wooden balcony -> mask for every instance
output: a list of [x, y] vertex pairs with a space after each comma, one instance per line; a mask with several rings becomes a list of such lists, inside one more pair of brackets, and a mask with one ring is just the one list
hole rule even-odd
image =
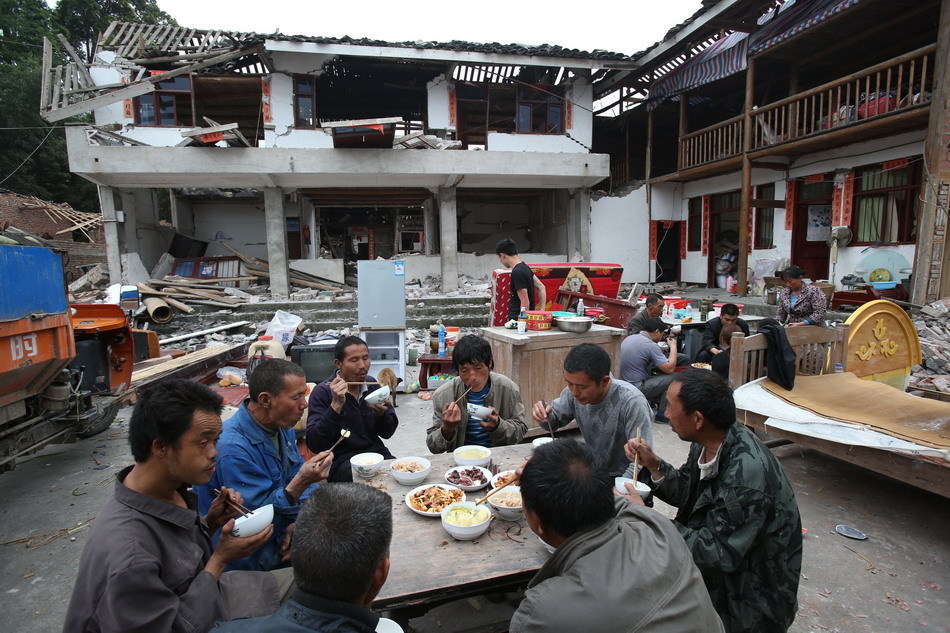
[[773, 103], [755, 108], [750, 112], [752, 133], [747, 145], [744, 138], [745, 115], [737, 116], [712, 126], [683, 135], [679, 139], [678, 172], [650, 180], [687, 180], [735, 170], [745, 150], [754, 159], [772, 155], [799, 155], [863, 140], [926, 127], [932, 90], [935, 45], [930, 45], [888, 61]]

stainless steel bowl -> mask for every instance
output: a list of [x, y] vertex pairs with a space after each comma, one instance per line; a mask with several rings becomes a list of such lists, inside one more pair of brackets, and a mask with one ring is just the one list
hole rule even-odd
[[565, 332], [582, 333], [587, 332], [592, 326], [594, 319], [591, 317], [583, 317], [578, 316], [574, 317], [563, 317], [555, 318], [554, 320], [558, 328]]

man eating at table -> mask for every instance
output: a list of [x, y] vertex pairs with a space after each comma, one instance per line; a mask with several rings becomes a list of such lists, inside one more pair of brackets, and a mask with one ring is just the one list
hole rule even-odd
[[585, 441], [611, 476], [632, 476], [634, 466], [625, 458], [624, 447], [628, 439], [639, 436], [652, 442], [652, 412], [643, 394], [626, 381], [610, 378], [611, 359], [607, 352], [595, 344], [587, 343], [576, 346], [569, 351], [563, 363], [563, 375], [567, 385], [551, 405], [539, 400], [532, 408], [532, 417], [545, 430], [556, 430], [573, 420], [577, 421]]
[[298, 516], [298, 525], [292, 548], [292, 557], [296, 589], [291, 599], [272, 615], [231, 621], [214, 630], [229, 633], [277, 633], [336, 632], [371, 633], [377, 630], [380, 618], [369, 608], [387, 578], [390, 566], [389, 551], [393, 531], [392, 500], [387, 494], [369, 486], [352, 483], [340, 483], [321, 487], [313, 492]]
[[[803, 549], [800, 514], [793, 490], [781, 466], [769, 449], [746, 427], [737, 422], [733, 392], [721, 378], [708, 370], [691, 370], [677, 375], [667, 393], [670, 427], [680, 439], [692, 443], [686, 463], [678, 469], [656, 456], [648, 442], [631, 439], [626, 449], [631, 462], [639, 454], [639, 463], [650, 471], [656, 497], [678, 508], [674, 524], [685, 540], [703, 576], [712, 599], [729, 633], [771, 633], [787, 631], [797, 613], [797, 596]], [[640, 495], [630, 494], [630, 501], [637, 502]]]
[[350, 458], [359, 453], [374, 452], [382, 455], [385, 460], [394, 457], [380, 438], [392, 438], [398, 425], [398, 419], [391, 403], [369, 404], [364, 398], [379, 386], [374, 377], [368, 374], [371, 362], [367, 343], [357, 336], [347, 336], [338, 340], [334, 349], [336, 372], [313, 389], [310, 396], [306, 438], [308, 447], [315, 453], [329, 450], [340, 438], [343, 431], [350, 432], [335, 451], [329, 477], [329, 481], [352, 481]]
[[509, 633], [573, 633], [590, 630], [600, 633], [651, 631], [661, 633], [716, 633], [724, 630], [688, 549], [672, 524], [660, 514], [614, 495], [612, 482], [588, 446], [569, 438], [537, 447], [522, 472], [520, 483], [526, 520], [532, 531], [556, 550], [530, 582], [524, 598], [512, 618]]
[[[452, 365], [459, 375], [437, 389], [433, 395], [433, 424], [427, 431], [426, 443], [432, 454], [451, 451], [463, 445], [500, 446], [515, 444], [521, 440], [527, 429], [524, 418], [524, 408], [518, 386], [506, 376], [493, 372], [493, 358], [490, 344], [483, 337], [468, 335], [458, 340], [452, 355]], [[490, 408], [490, 412], [481, 419], [469, 414], [467, 408], [469, 404]]]
[[255, 509], [272, 503], [274, 510], [274, 535], [264, 546], [248, 557], [231, 563], [229, 569], [266, 571], [288, 565], [295, 518], [302, 504], [319, 482], [326, 479], [332, 460], [332, 453], [326, 452], [314, 456], [305, 462], [298, 451], [294, 429], [308, 405], [305, 372], [292, 362], [280, 359], [268, 359], [261, 362], [248, 377], [249, 397], [227, 422], [217, 446], [219, 455], [211, 481], [204, 485], [195, 487], [201, 511], [207, 511], [216, 497], [215, 490], [226, 486], [240, 493], [246, 506]]
[[[196, 498], [187, 488], [207, 483], [215, 471], [216, 443], [221, 431], [221, 398], [207, 387], [191, 380], [167, 380], [140, 394], [129, 424], [129, 442], [135, 463], [118, 473], [114, 495], [96, 517], [83, 552], [63, 631], [69, 632], [126, 632], [183, 631], [205, 633], [217, 622], [235, 617], [268, 614], [277, 609], [282, 593], [290, 589], [292, 581], [287, 569], [275, 572], [223, 571], [230, 562], [246, 557], [269, 540], [274, 529], [269, 525], [256, 535], [240, 538], [232, 534], [235, 513], [230, 503], [241, 503], [241, 496], [225, 487], [204, 516], [198, 516]], [[212, 547], [210, 536], [220, 529], [221, 533], [216, 546]]]

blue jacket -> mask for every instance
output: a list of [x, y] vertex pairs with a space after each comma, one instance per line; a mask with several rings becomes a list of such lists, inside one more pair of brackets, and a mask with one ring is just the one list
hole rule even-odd
[[274, 537], [250, 556], [231, 563], [227, 569], [266, 571], [287, 565], [280, 560], [279, 549], [288, 526], [295, 521], [302, 502], [318, 484], [310, 485], [296, 503], [291, 503], [283, 489], [296, 474], [304, 462], [297, 448], [294, 429], [277, 429], [283, 455], [278, 455], [271, 438], [259, 425], [247, 409], [246, 400], [237, 412], [224, 423], [224, 429], [217, 445], [219, 454], [215, 472], [208, 484], [193, 487], [199, 498], [199, 507], [202, 515], [206, 513], [215, 497], [214, 489], [223, 486], [235, 489], [243, 496], [243, 505], [253, 510], [268, 504], [274, 504]]
[[363, 606], [328, 599], [304, 592], [298, 588], [294, 593], [293, 599], [284, 604], [272, 615], [250, 618], [239, 618], [219, 625], [212, 631], [230, 633], [375, 633], [380, 617]]

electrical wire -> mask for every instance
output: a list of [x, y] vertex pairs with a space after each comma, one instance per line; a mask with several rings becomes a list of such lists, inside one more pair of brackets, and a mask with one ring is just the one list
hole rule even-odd
[[52, 133], [56, 128], [52, 126], [47, 134], [43, 139], [34, 149], [14, 170], [0, 181], [0, 186], [4, 183], [18, 171], [43, 145]]

